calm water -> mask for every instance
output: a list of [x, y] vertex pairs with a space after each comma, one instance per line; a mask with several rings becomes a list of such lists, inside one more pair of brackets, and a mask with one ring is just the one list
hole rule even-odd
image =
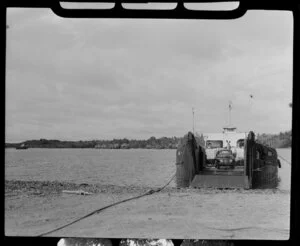
[[[8, 180], [27, 180], [50, 181], [65, 181], [77, 183], [93, 183], [108, 184], [126, 186], [132, 185], [137, 186], [143, 186], [158, 187], [166, 183], [175, 171], [175, 154], [176, 150], [159, 150], [137, 149], [122, 150], [80, 149], [29, 149], [25, 150], [5, 149], [5, 178]], [[281, 181], [279, 188], [282, 190], [290, 190], [290, 165], [281, 160], [282, 166], [279, 170], [279, 174]], [[291, 149], [278, 149], [278, 154], [290, 162], [291, 160]], [[175, 186], [174, 181], [169, 185]]]
[[79, 183], [92, 183], [109, 184], [127, 186], [131, 185], [148, 186], [160, 186], [168, 180], [175, 171], [175, 150], [157, 150], [135, 149], [124, 150], [94, 149], [30, 149], [24, 150], [6, 149], [6, 164], [5, 175], [7, 179], [50, 181], [65, 181]]

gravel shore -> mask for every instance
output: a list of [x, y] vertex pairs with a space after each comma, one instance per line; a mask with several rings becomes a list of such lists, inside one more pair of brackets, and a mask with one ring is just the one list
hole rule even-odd
[[80, 184], [67, 182], [49, 181], [31, 181], [9, 180], [5, 180], [5, 192], [7, 195], [10, 193], [26, 192], [37, 195], [46, 195], [61, 194], [63, 190], [80, 190], [96, 194], [99, 193], [110, 193], [115, 194], [126, 193], [130, 193], [145, 192], [150, 189], [150, 187], [124, 186], [110, 185], [94, 184], [90, 184], [82, 183]]
[[[114, 185], [92, 184], [82, 183], [80, 184], [76, 183], [53, 181], [32, 181], [10, 180], [5, 180], [5, 195], [8, 196], [15, 194], [22, 193], [26, 193], [34, 195], [57, 195], [61, 194], [65, 190], [69, 190], [73, 191], [80, 190], [91, 193], [96, 194], [100, 193], [119, 194], [144, 193], [154, 188], [153, 187], [139, 186], [122, 186]], [[231, 193], [236, 192], [242, 194], [289, 194], [290, 191], [275, 189], [259, 189], [255, 190], [235, 189], [217, 189], [201, 188], [197, 189], [191, 188], [184, 188], [166, 187], [160, 192], [179, 192], [183, 191], [191, 193], [215, 194], [222, 193]]]
[[[227, 189], [179, 189], [171, 187], [167, 187], [160, 192], [118, 205], [103, 211], [64, 229], [49, 235], [61, 237], [98, 237], [147, 238], [175, 238], [240, 239], [250, 238], [265, 239], [288, 239], [289, 231], [289, 212], [290, 196], [289, 191], [282, 191], [277, 189], [259, 190]], [[133, 197], [146, 193], [151, 187], [124, 186], [93, 184], [80, 184], [65, 182], [5, 180], [5, 236], [37, 236], [66, 224], [102, 207]], [[79, 191], [90, 192], [92, 195], [69, 194], [62, 191]]]

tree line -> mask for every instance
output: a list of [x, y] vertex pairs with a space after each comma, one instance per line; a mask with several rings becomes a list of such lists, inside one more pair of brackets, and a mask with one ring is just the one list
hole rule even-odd
[[[146, 140], [138, 140], [134, 139], [130, 140], [126, 138], [121, 139], [105, 140], [76, 141], [71, 141], [49, 140], [45, 139], [33, 140], [29, 140], [24, 142], [18, 143], [6, 143], [5, 146], [7, 148], [14, 148], [18, 147], [22, 144], [29, 148], [88, 148], [111, 149], [134, 149], [138, 148], [149, 149], [176, 149], [182, 138], [176, 137], [163, 137], [159, 138], [151, 137]], [[285, 132], [281, 132], [278, 134], [257, 134], [256, 138], [259, 142], [263, 143], [275, 148], [287, 148], [291, 147], [292, 139], [292, 131], [287, 131]]]
[[49, 140], [45, 139], [35, 140], [29, 140], [24, 142], [18, 143], [6, 143], [5, 146], [7, 148], [15, 148], [23, 144], [29, 148], [93, 148], [114, 149], [118, 149], [122, 148], [126, 149], [133, 148], [137, 148], [160, 149], [176, 149], [179, 142], [181, 138], [175, 137], [163, 137], [159, 138], [151, 137], [146, 140], [135, 140], [137, 139], [130, 140], [126, 138], [121, 139], [105, 140], [76, 141], [71, 141]]
[[291, 147], [292, 143], [292, 131], [290, 130], [291, 131], [281, 132], [278, 134], [258, 134], [256, 137], [257, 141], [261, 142], [263, 144], [269, 145], [270, 147], [277, 148], [287, 148]]

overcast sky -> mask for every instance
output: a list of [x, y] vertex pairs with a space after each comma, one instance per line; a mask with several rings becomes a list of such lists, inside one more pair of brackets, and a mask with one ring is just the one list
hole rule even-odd
[[50, 9], [8, 9], [6, 81], [6, 142], [15, 142], [41, 138], [67, 140], [82, 140], [119, 138], [140, 139], [165, 136], [183, 136], [187, 131], [192, 130], [192, 107], [195, 107], [195, 131], [200, 132], [220, 132], [223, 126], [228, 125], [228, 101], [232, 100], [232, 123], [241, 131], [253, 130], [259, 133], [277, 133], [291, 129], [291, 109], [288, 104], [292, 101], [292, 35], [293, 29], [291, 13], [256, 11], [249, 11], [242, 19], [224, 21], [216, 20], [168, 20], [66, 19], [56, 16]]

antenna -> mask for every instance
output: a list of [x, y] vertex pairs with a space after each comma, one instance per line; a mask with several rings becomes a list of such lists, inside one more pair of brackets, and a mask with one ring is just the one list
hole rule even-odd
[[252, 119], [251, 114], [253, 114], [253, 98], [254, 98], [253, 94], [250, 94], [249, 97], [249, 103], [250, 109], [249, 107], [250, 111], [250, 114], [249, 114]]
[[251, 113], [252, 111], [253, 97], [253, 96], [251, 93], [249, 96], [250, 107]]
[[192, 110], [193, 120], [193, 136], [194, 134], [194, 108], [192, 106]]

